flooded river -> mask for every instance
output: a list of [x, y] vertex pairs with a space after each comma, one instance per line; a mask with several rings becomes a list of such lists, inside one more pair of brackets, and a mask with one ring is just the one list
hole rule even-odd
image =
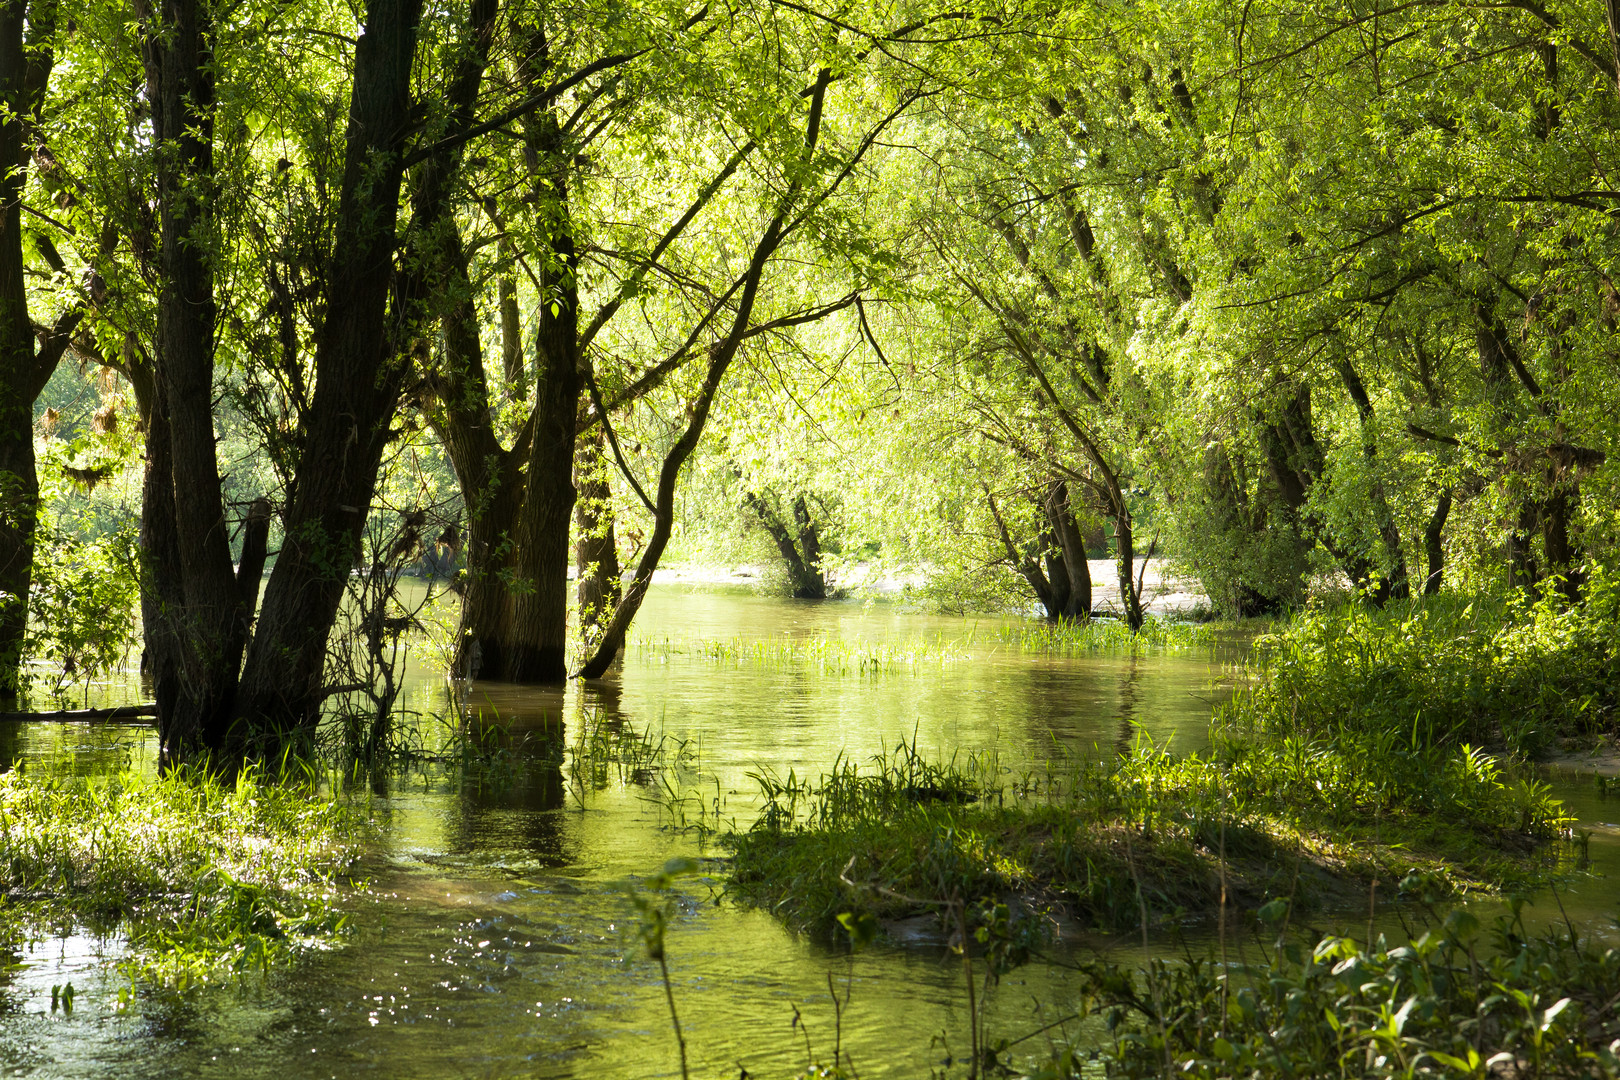
[[[678, 1077], [679, 1065], [659, 970], [637, 942], [625, 886], [676, 856], [721, 857], [707, 830], [749, 825], [759, 804], [752, 772], [817, 776], [840, 755], [859, 760], [912, 740], [925, 757], [991, 753], [1012, 774], [1059, 751], [1105, 754], [1143, 734], [1179, 749], [1200, 747], [1212, 705], [1228, 695], [1241, 643], [1192, 651], [1059, 657], [1020, 651], [997, 621], [926, 617], [881, 604], [803, 603], [664, 587], [651, 594], [623, 668], [599, 685], [547, 692], [474, 684], [466, 701], [509, 748], [473, 776], [432, 767], [361, 791], [383, 828], [366, 893], [352, 901], [356, 934], [342, 950], [307, 957], [293, 970], [231, 988], [139, 995], [119, 1009], [120, 980], [105, 962], [118, 944], [73, 934], [31, 948], [0, 991], [0, 1067], [7, 1075], [173, 1077]], [[684, 883], [667, 953], [694, 1077], [787, 1076], [831, 1057], [838, 1038], [863, 1078], [964, 1074], [946, 1064], [968, 1049], [961, 961], [930, 941], [877, 947], [851, 957], [789, 933], [767, 914], [717, 902], [724, 866], [706, 860], [708, 876]], [[148, 729], [35, 724], [0, 728], [0, 758], [72, 759], [85, 770], [154, 760]], [[1005, 980], [989, 1001], [991, 1036], [1017, 1039], [1062, 1018], [1066, 994], [1062, 969], [1033, 964]], [[1589, 779], [1572, 775], [1556, 782], [1594, 832], [1593, 862], [1620, 872], [1620, 832], [1599, 827], [1620, 811]], [[663, 772], [614, 763], [580, 768], [592, 739], [662, 749]], [[1565, 899], [1577, 919], [1598, 926], [1613, 909], [1608, 880], [1598, 876]], [[407, 702], [424, 713], [448, 712], [447, 688], [429, 672], [415, 673]], [[51, 986], [72, 981], [78, 993], [71, 1016], [50, 1010]], [[1018, 1047], [1038, 1055], [1047, 1037], [1035, 1033]], [[839, 1023], [831, 991], [850, 996]]]

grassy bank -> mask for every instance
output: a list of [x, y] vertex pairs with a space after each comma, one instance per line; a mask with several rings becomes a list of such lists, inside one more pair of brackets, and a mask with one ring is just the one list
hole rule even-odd
[[1564, 810], [1539, 781], [1506, 777], [1492, 759], [1472, 748], [1408, 747], [1343, 734], [1336, 738], [1221, 736], [1209, 753], [1176, 758], [1145, 744], [1112, 762], [1067, 762], [1012, 779], [985, 760], [929, 765], [907, 747], [864, 766], [843, 761], [815, 782], [760, 777], [768, 801], [754, 828], [731, 839], [735, 857], [730, 892], [812, 932], [831, 933], [841, 914], [889, 919], [983, 903], [1056, 908], [1084, 924], [1114, 928], [1170, 917], [1214, 913], [1224, 891], [1231, 906], [1252, 908], [1278, 897], [1292, 897], [1299, 908], [1367, 900], [1375, 877], [1389, 896], [1398, 883], [1429, 898], [1533, 884], [1549, 874], [1549, 856], [1537, 847], [1569, 826]]
[[13, 933], [35, 933], [73, 925], [126, 934], [131, 948], [126, 963], [132, 974], [179, 986], [228, 972], [261, 969], [286, 960], [301, 948], [327, 946], [343, 932], [343, 919], [331, 906], [339, 884], [350, 869], [365, 824], [356, 816], [301, 782], [274, 782], [250, 769], [227, 781], [211, 774], [177, 771], [155, 778], [132, 772], [85, 778], [14, 769], [0, 776], [0, 887]]

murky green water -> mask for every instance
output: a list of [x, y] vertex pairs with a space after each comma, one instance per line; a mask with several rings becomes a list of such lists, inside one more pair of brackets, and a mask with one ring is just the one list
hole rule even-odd
[[[663, 589], [650, 599], [624, 669], [598, 687], [552, 692], [474, 685], [468, 702], [498, 725], [511, 749], [502, 766], [476, 781], [432, 770], [364, 792], [385, 827], [369, 893], [354, 902], [358, 935], [345, 949], [305, 959], [296, 970], [238, 989], [142, 996], [122, 1014], [114, 1008], [120, 984], [101, 961], [118, 946], [75, 936], [37, 946], [0, 994], [0, 1067], [13, 1076], [634, 1077], [679, 1075], [658, 966], [643, 958], [623, 884], [678, 854], [719, 855], [692, 826], [751, 822], [757, 802], [751, 771], [819, 773], [840, 754], [862, 759], [905, 738], [927, 755], [994, 753], [1010, 771], [1047, 758], [1054, 748], [1103, 753], [1144, 733], [1187, 749], [1201, 744], [1211, 704], [1226, 695], [1234, 651], [1056, 659], [994, 645], [996, 626], [839, 603], [813, 604]], [[789, 934], [766, 914], [714, 903], [720, 869], [685, 889], [667, 944], [694, 1076], [789, 1076], [842, 1041], [863, 1077], [923, 1076], [968, 1047], [961, 963], [935, 942], [877, 948], [851, 959]], [[0, 727], [0, 756], [57, 759], [69, 751], [84, 769], [153, 758], [152, 735], [143, 729], [40, 724]], [[1066, 995], [1062, 970], [1033, 965], [1006, 979], [990, 1001], [992, 1034], [1014, 1038], [1061, 1018]], [[653, 774], [609, 766], [592, 780], [575, 775], [575, 747], [590, 732], [664, 744], [683, 801], [672, 806]], [[1601, 801], [1589, 780], [1564, 782], [1585, 820], [1620, 819], [1620, 800]], [[1573, 916], [1591, 924], [1611, 903], [1603, 877], [1568, 898]], [[443, 684], [419, 677], [408, 704], [425, 712], [446, 710]], [[1620, 829], [1594, 834], [1593, 861], [1620, 871]], [[79, 993], [72, 1016], [50, 1013], [50, 987], [71, 980]], [[696, 641], [738, 642], [748, 658], [701, 656]], [[828, 982], [850, 1001], [836, 1028]], [[1045, 1035], [1020, 1044], [1038, 1054]]]

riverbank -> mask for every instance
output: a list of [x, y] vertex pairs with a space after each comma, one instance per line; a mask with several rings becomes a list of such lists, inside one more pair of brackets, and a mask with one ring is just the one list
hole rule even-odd
[[[1177, 617], [1208, 608], [1208, 600], [1195, 580], [1175, 573], [1166, 559], [1136, 559], [1134, 572], [1142, 581], [1144, 611], [1162, 617]], [[664, 562], [654, 574], [654, 584], [681, 586], [709, 586], [760, 589], [770, 570], [766, 566], [751, 563], [724, 565]], [[893, 574], [868, 564], [860, 564], [838, 575], [832, 584], [841, 593], [858, 598], [902, 599], [922, 589], [927, 577], [922, 573]], [[1099, 616], [1108, 616], [1118, 608], [1117, 563], [1112, 559], [1088, 561]]]

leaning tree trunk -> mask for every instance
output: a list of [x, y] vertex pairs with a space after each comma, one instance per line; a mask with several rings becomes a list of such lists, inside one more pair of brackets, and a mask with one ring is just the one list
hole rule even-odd
[[1144, 610], [1134, 571], [1135, 548], [1132, 516], [1124, 504], [1122, 492], [1116, 501], [1111, 514], [1115, 524], [1115, 535], [1117, 547], [1117, 567], [1121, 600], [1127, 623], [1132, 631], [1140, 631], [1144, 621]]
[[1426, 572], [1423, 591], [1425, 596], [1438, 594], [1442, 588], [1444, 576], [1444, 550], [1443, 543], [1444, 529], [1452, 509], [1453, 489], [1449, 485], [1441, 490], [1434, 511], [1426, 524], [1424, 538], [1426, 561]]
[[400, 338], [409, 313], [400, 310], [387, 321], [405, 140], [413, 128], [410, 86], [420, 0], [368, 0], [365, 28], [356, 46], [347, 147], [336, 240], [327, 280], [326, 315], [315, 349], [316, 391], [304, 424], [308, 435], [284, 518], [285, 536], [268, 586], [242, 678], [237, 711], [247, 735], [279, 736], [315, 725], [322, 704], [327, 643], [351, 568], [358, 558], [361, 535], [405, 371]]

